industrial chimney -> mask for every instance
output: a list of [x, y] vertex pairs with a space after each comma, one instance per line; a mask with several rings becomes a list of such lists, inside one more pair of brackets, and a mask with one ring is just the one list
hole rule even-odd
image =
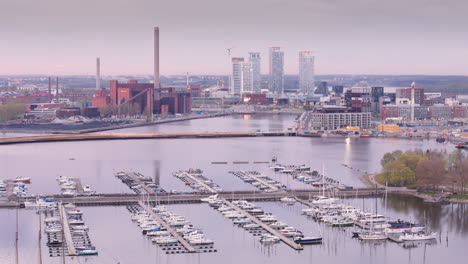
[[51, 81], [51, 77], [48, 77], [48, 102], [51, 103], [52, 101], [52, 93], [51, 88], [52, 90], [51, 85], [52, 87]]
[[60, 78], [56, 77], [56, 103], [59, 103], [59, 79]]
[[101, 58], [97, 57], [96, 62], [96, 89], [98, 92], [101, 88], [100, 81], [100, 59]]
[[[159, 27], [155, 27], [154, 30], [154, 79], [153, 102], [156, 101], [158, 105], [160, 101], [160, 82], [159, 61]], [[152, 107], [154, 111], [154, 104]]]

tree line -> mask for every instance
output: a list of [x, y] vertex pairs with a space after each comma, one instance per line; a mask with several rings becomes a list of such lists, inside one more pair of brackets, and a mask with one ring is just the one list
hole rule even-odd
[[403, 186], [416, 188], [420, 191], [434, 191], [443, 189], [464, 194], [466, 186], [468, 182], [468, 155], [462, 150], [455, 150], [449, 153], [445, 151], [433, 150], [425, 150], [418, 149], [404, 152], [399, 150], [386, 153], [381, 160], [382, 170], [377, 179], [380, 183], [392, 186]]

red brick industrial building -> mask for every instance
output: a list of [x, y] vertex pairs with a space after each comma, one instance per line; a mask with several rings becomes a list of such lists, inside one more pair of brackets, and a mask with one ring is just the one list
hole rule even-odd
[[[139, 83], [135, 80], [132, 80], [128, 83], [120, 83], [115, 80], [110, 80], [110, 91], [102, 90], [96, 91], [96, 92], [92, 100], [93, 107], [101, 107], [107, 105], [119, 105], [129, 101], [133, 104], [138, 104], [142, 113], [151, 102], [154, 84], [150, 83]], [[182, 114], [187, 113], [191, 113], [191, 94], [186, 92], [176, 92], [174, 88], [161, 88], [159, 92], [161, 93], [161, 100], [158, 102], [154, 102], [155, 113], [168, 113], [173, 114], [180, 113]]]

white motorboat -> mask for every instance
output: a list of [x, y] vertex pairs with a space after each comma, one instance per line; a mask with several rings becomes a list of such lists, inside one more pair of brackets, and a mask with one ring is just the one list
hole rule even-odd
[[399, 239], [405, 241], [412, 241], [429, 240], [436, 239], [437, 237], [437, 232], [430, 233], [426, 233], [420, 232], [418, 233], [404, 233], [401, 235], [400, 235]]
[[284, 197], [279, 200], [283, 203], [285, 203], [289, 205], [294, 205], [296, 203], [296, 199], [293, 197]]
[[373, 241], [386, 240], [388, 236], [381, 232], [363, 232], [365, 233], [360, 233], [358, 236], [359, 239], [366, 241]]
[[150, 231], [145, 234], [148, 236], [156, 236], [161, 237], [170, 235], [171, 234], [167, 231]]
[[257, 224], [253, 224], [253, 223], [251, 224], [247, 224], [242, 227], [247, 230], [252, 229], [257, 229], [261, 227]]
[[276, 243], [280, 241], [281, 240], [277, 237], [273, 235], [269, 234], [265, 234], [261, 236], [259, 240], [260, 240], [261, 243], [267, 243], [265, 244], [272, 243]]
[[287, 223], [283, 222], [276, 222], [269, 224], [270, 227], [274, 229], [282, 229], [288, 227]]
[[162, 237], [156, 237], [152, 239], [152, 242], [158, 244], [164, 245], [167, 244], [173, 244], [178, 242], [177, 239], [174, 238], [170, 236], [166, 236]]
[[331, 204], [338, 202], [338, 200], [337, 198], [333, 198], [322, 196], [317, 196], [319, 197], [315, 197], [315, 198], [311, 203], [316, 205], [320, 205]]
[[217, 200], [218, 196], [218, 194], [216, 194], [205, 198], [201, 198], [200, 201], [204, 202], [208, 202]]

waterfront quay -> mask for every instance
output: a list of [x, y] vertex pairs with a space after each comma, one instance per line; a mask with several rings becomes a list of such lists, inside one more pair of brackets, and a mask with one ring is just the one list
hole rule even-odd
[[[137, 204], [144, 199], [151, 202], [156, 202], [162, 204], [181, 204], [200, 203], [200, 199], [208, 197], [210, 194], [199, 194], [195, 193], [183, 194], [160, 193], [151, 195], [133, 194], [99, 194], [87, 196], [79, 196], [73, 197], [60, 195], [46, 196], [64, 203], [72, 203], [78, 206], [100, 206], [123, 205], [130, 205]], [[282, 191], [268, 193], [256, 191], [245, 191], [223, 192], [218, 192], [219, 198], [224, 198], [230, 200], [236, 200], [241, 199], [251, 201], [276, 201], [287, 196], [294, 196], [301, 199], [308, 199], [309, 197], [318, 196], [323, 193], [319, 190], [284, 190]], [[368, 197], [382, 197], [385, 193], [385, 189], [381, 188], [359, 188], [350, 190], [338, 190], [333, 194], [337, 197], [345, 198]], [[33, 199], [25, 197], [24, 198], [12, 199], [6, 202], [0, 203], [0, 207], [20, 207], [24, 202]], [[410, 190], [387, 190], [388, 195], [413, 195], [414, 192]]]

